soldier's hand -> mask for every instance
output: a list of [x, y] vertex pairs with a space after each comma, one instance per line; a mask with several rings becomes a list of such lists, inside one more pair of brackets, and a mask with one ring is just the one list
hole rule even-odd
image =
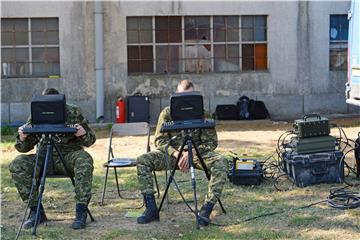
[[77, 129], [77, 133], [76, 131], [75, 136], [80, 137], [85, 135], [86, 134], [86, 130], [80, 125], [79, 124], [75, 124], [75, 128]]
[[179, 166], [180, 171], [185, 172], [185, 173], [188, 172], [189, 168], [188, 153], [189, 152], [183, 152], [178, 163], [178, 168]]
[[23, 131], [23, 129], [25, 125], [24, 125], [20, 127], [19, 126], [18, 131], [20, 141], [23, 141], [27, 138], [28, 134], [24, 134]]

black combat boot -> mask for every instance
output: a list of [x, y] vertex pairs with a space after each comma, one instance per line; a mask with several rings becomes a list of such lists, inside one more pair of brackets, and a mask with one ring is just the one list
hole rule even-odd
[[210, 202], [206, 202], [201, 208], [199, 212], [199, 225], [204, 226], [206, 226], [211, 222], [209, 218], [214, 206], [214, 204]]
[[87, 205], [83, 204], [76, 203], [76, 217], [74, 221], [70, 227], [73, 229], [82, 229], [86, 227], [87, 211]]
[[152, 194], [144, 194], [145, 206], [146, 208], [144, 212], [141, 216], [137, 218], [137, 222], [140, 224], [145, 224], [154, 221], [159, 221], [159, 212], [156, 204], [154, 195]]
[[[35, 206], [30, 208], [30, 211], [28, 219], [24, 222], [23, 227], [26, 229], [28, 229], [34, 226], [35, 225], [35, 221], [36, 215], [37, 206]], [[47, 220], [44, 209], [42, 203], [40, 206], [39, 217], [38, 225], [39, 224]]]

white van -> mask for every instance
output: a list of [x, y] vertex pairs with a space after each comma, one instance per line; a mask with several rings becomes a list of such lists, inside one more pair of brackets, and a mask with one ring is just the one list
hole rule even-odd
[[352, 0], [350, 9], [348, 15], [349, 24], [348, 47], [348, 81], [346, 84], [346, 102], [349, 104], [360, 106], [360, 0]]

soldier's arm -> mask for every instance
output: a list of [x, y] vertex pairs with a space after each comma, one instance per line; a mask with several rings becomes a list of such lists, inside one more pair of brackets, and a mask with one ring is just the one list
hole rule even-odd
[[[157, 149], [163, 152], [166, 152], [166, 145], [169, 143], [170, 139], [169, 134], [160, 132], [162, 125], [165, 122], [171, 121], [170, 114], [170, 110], [168, 107], [161, 112], [159, 116], [155, 133], [155, 145]], [[177, 150], [170, 145], [169, 145], [168, 149], [167, 149], [170, 156], [174, 156], [173, 155]]]
[[29, 136], [23, 141], [22, 142], [19, 138], [19, 136], [17, 136], [15, 145], [13, 146], [17, 149], [16, 150], [22, 153], [28, 152], [28, 151], [32, 150], [37, 143], [38, 141], [35, 137], [31, 136]]
[[[22, 153], [28, 152], [28, 151], [32, 150], [37, 143], [38, 143], [38, 139], [34, 136], [32, 135], [28, 135], [25, 140], [21, 141], [19, 135], [19, 133], [16, 138], [16, 142], [14, 146], [16, 150]], [[29, 124], [31, 123], [31, 119], [29, 118], [27, 122], [24, 126]], [[21, 127], [23, 127], [22, 125]]]
[[96, 139], [95, 133], [94, 132], [89, 126], [88, 120], [83, 116], [79, 108], [77, 110], [76, 118], [75, 122], [79, 124], [83, 127], [86, 132], [85, 134], [79, 137], [81, 139], [83, 146], [89, 147], [90, 146], [95, 143]]

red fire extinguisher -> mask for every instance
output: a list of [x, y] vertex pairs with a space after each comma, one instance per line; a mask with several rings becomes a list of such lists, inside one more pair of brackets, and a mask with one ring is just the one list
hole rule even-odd
[[116, 123], [125, 123], [125, 118], [126, 120], [125, 116], [126, 112], [125, 107], [125, 102], [123, 98], [121, 97], [119, 97], [116, 102]]

